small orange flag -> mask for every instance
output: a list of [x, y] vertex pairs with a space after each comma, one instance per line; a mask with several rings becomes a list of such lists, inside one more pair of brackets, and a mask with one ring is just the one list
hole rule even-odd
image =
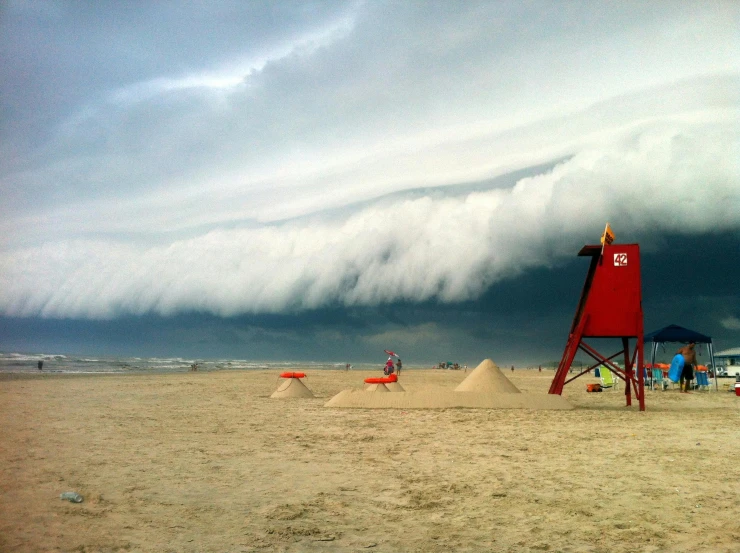
[[609, 245], [613, 243], [615, 236], [607, 221], [604, 232], [601, 237], [601, 241], [602, 245]]

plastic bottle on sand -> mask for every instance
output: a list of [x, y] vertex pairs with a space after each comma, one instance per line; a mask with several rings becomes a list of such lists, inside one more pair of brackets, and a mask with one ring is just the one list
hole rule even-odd
[[60, 495], [60, 499], [65, 500], [76, 503], [81, 503], [83, 500], [83, 496], [75, 492], [65, 492]]

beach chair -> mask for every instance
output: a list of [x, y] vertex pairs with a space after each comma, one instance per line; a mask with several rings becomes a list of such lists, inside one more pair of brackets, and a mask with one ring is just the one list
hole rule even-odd
[[612, 371], [608, 368], [602, 365], [599, 369], [600, 369], [600, 376], [601, 384], [603, 389], [616, 389], [617, 387], [618, 378], [614, 378]]
[[697, 369], [696, 376], [697, 388], [708, 390], [710, 385], [708, 377], [708, 373], [705, 367], [698, 367]]
[[675, 388], [680, 386], [680, 384], [681, 383], [672, 381], [668, 376], [668, 372], [664, 370], [664, 379], [668, 381], [670, 389], [675, 389]]
[[662, 373], [663, 390], [667, 389], [670, 387], [672, 388], [676, 386], [676, 384], [668, 378], [668, 374], [670, 365], [663, 363], [656, 363], [653, 368], [660, 370]]
[[652, 383], [653, 389], [659, 389], [663, 392], [667, 387], [667, 382], [664, 378], [664, 374], [662, 368], [652, 368]]

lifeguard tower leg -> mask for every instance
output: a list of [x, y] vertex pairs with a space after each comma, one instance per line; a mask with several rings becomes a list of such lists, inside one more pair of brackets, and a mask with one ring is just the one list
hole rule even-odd
[[632, 366], [632, 362], [630, 358], [629, 347], [629, 342], [628, 338], [622, 337], [622, 342], [624, 354], [624, 361], [626, 381], [625, 392], [627, 406], [631, 406], [631, 390], [634, 382]]
[[640, 333], [637, 339], [637, 385], [640, 401], [640, 411], [645, 411], [645, 361], [644, 357], [645, 353], [645, 345], [642, 333], [642, 325], [640, 325]]
[[587, 318], [583, 317], [573, 332], [570, 334], [562, 357], [548, 393], [553, 394], [562, 395], [563, 388], [569, 371], [580, 344], [583, 330]]

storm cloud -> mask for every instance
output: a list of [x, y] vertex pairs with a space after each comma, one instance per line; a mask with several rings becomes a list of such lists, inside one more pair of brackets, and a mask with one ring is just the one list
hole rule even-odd
[[[320, 308], [337, 303], [349, 306], [404, 301], [462, 302], [477, 297], [492, 284], [534, 267], [549, 266], [571, 252], [573, 244], [597, 240], [605, 220], [610, 220], [617, 230], [635, 240], [650, 240], [651, 234], [720, 231], [740, 228], [740, 201], [737, 157], [740, 129], [734, 112], [721, 109], [715, 113], [692, 113], [634, 124], [575, 153], [546, 172], [517, 180], [512, 187], [457, 193], [455, 186], [415, 195], [412, 191], [392, 194], [359, 206], [252, 227], [210, 230], [201, 235], [153, 246], [119, 240], [81, 239], [58, 241], [6, 253], [1, 272], [10, 278], [0, 294], [0, 308], [8, 315], [105, 318], [125, 314], [159, 313], [165, 315], [190, 310], [226, 315]], [[696, 217], [697, 213], [712, 213], [713, 217]]]
[[[740, 235], [740, 54], [737, 38], [738, 8], [733, 2], [665, 4], [536, 3], [523, 6], [495, 3], [304, 2], [298, 5], [251, 2], [191, 6], [186, 10], [147, 5], [120, 7], [8, 2], [0, 18], [0, 51], [3, 71], [0, 152], [5, 162], [0, 170], [0, 314], [9, 317], [97, 319], [196, 312], [223, 317], [376, 306], [396, 303], [454, 305], [478, 299], [500, 284], [537, 269], [555, 270], [583, 243], [596, 242], [607, 220], [621, 241], [639, 241], [648, 252], [660, 250], [665, 236]], [[725, 330], [737, 329], [734, 307], [716, 322]], [[418, 320], [420, 336], [431, 328]]]

